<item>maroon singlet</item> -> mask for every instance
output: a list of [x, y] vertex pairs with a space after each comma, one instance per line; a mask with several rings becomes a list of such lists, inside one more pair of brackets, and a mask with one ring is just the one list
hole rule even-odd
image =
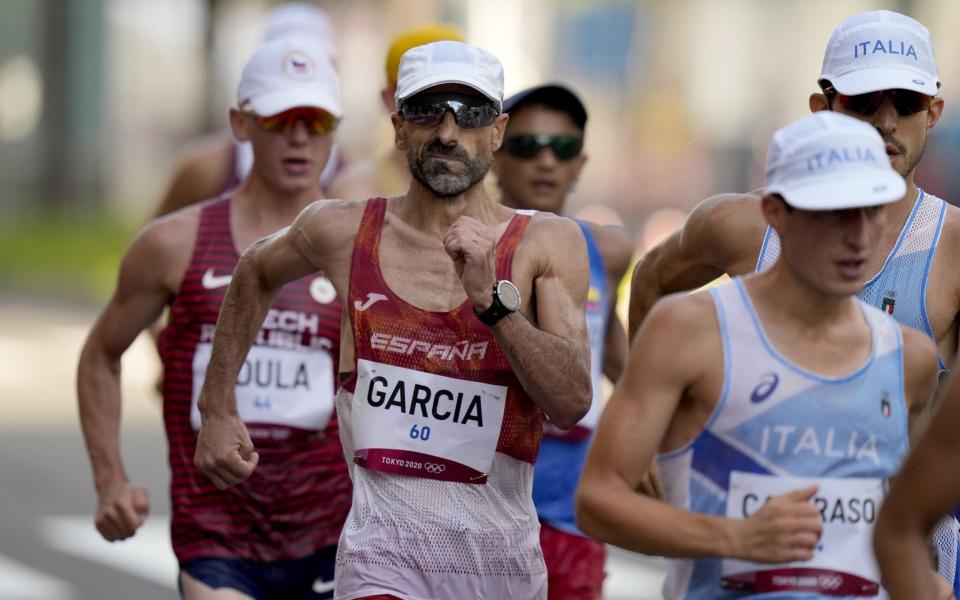
[[221, 303], [238, 259], [230, 226], [230, 197], [208, 201], [202, 207], [194, 250], [180, 289], [171, 306], [169, 323], [160, 336], [160, 350], [165, 374], [163, 383], [164, 415], [171, 471], [172, 539], [174, 551], [181, 563], [197, 558], [221, 557], [273, 562], [306, 556], [336, 543], [350, 505], [351, 487], [342, 453], [336, 417], [331, 411], [339, 347], [341, 305], [330, 283], [320, 274], [305, 277], [285, 286], [278, 295], [237, 379], [237, 405], [261, 459], [258, 466], [246, 483], [221, 491], [193, 464], [199, 418], [194, 401], [199, 392]]

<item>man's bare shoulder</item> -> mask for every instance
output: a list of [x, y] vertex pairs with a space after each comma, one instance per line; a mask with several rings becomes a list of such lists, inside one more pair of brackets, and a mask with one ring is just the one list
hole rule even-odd
[[193, 205], [154, 219], [147, 223], [136, 236], [125, 255], [122, 269], [127, 270], [142, 270], [145, 276], [153, 278], [173, 292], [178, 288], [191, 259], [195, 244], [202, 205]]
[[679, 247], [684, 254], [709, 259], [709, 263], [723, 271], [736, 275], [749, 272], [756, 259], [767, 226], [760, 207], [761, 195], [755, 192], [744, 194], [722, 194], [710, 197], [703, 201], [692, 211], [679, 234]]
[[952, 257], [957, 257], [960, 253], [960, 209], [956, 206], [946, 203], [946, 209], [941, 233], [939, 241], [939, 248], [947, 251], [948, 255]]
[[[642, 323], [637, 335], [634, 339], [634, 345], [643, 344], [650, 350], [670, 357], [668, 362], [688, 365], [692, 374], [698, 371], [697, 365], [705, 365], [715, 354], [711, 351], [719, 340], [719, 328], [715, 305], [709, 291], [703, 290], [691, 293], [679, 293], [667, 295], [658, 300]], [[669, 352], [664, 352], [664, 348], [669, 348]]]
[[582, 231], [574, 219], [550, 213], [538, 211], [532, 215], [525, 238], [537, 246], [547, 246], [551, 252], [561, 251], [573, 241], [577, 242], [578, 246], [585, 248]]
[[329, 250], [337, 248], [348, 241], [354, 239], [367, 204], [366, 200], [321, 199], [312, 203], [305, 208], [297, 218], [292, 226], [296, 233], [304, 235], [310, 241], [310, 245], [319, 250]]

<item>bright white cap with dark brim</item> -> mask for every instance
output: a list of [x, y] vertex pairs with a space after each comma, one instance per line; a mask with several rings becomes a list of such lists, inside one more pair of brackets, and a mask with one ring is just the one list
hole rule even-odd
[[889, 89], [906, 89], [933, 96], [938, 92], [940, 81], [929, 31], [919, 22], [903, 14], [886, 10], [875, 10], [857, 14], [843, 21], [834, 31], [828, 43], [819, 80], [822, 86], [827, 81], [839, 92], [845, 95], [854, 95]]
[[819, 111], [778, 130], [772, 138], [767, 158], [765, 194], [780, 194], [789, 205], [799, 209], [821, 211], [876, 206], [897, 201], [906, 194], [906, 183], [901, 175], [892, 168], [885, 150], [885, 143], [873, 127], [854, 118], [828, 111]]
[[435, 86], [450, 84], [464, 85], [476, 90], [495, 103], [498, 108], [502, 107], [504, 78], [502, 64], [493, 54], [476, 46], [454, 41], [439, 41], [415, 47], [405, 52], [400, 61], [395, 99], [398, 103], [404, 99]]

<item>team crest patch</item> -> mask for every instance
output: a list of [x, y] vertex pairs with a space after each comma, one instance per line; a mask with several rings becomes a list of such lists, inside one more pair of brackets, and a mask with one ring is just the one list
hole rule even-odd
[[884, 293], [883, 301], [882, 299], [881, 309], [889, 315], [893, 315], [896, 299], [896, 294], [894, 290], [889, 290]]
[[311, 297], [317, 302], [321, 304], [328, 304], [336, 298], [336, 290], [330, 281], [325, 277], [321, 275], [312, 280], [309, 289]]
[[892, 408], [891, 404], [889, 400], [889, 395], [885, 390], [881, 396], [881, 411], [882, 415], [886, 418], [890, 417], [892, 413]]
[[298, 78], [307, 78], [312, 76], [314, 72], [314, 67], [312, 62], [307, 56], [300, 52], [293, 52], [284, 57], [284, 72], [291, 76]]

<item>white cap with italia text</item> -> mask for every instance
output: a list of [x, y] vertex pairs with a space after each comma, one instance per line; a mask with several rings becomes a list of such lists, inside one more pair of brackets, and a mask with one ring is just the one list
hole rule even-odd
[[331, 59], [321, 45], [314, 41], [303, 38], [283, 38], [264, 43], [254, 53], [243, 70], [238, 90], [238, 106], [251, 108], [256, 115], [269, 116], [297, 107], [313, 107], [325, 110], [338, 118], [342, 117], [339, 84]]
[[829, 111], [818, 111], [776, 131], [771, 141], [767, 157], [765, 194], [780, 194], [789, 205], [799, 209], [819, 211], [875, 206], [895, 202], [906, 194], [906, 183], [901, 175], [892, 168], [885, 150], [885, 143], [875, 128], [855, 118]]
[[431, 87], [447, 84], [461, 84], [475, 89], [495, 103], [498, 109], [502, 106], [504, 78], [502, 64], [493, 54], [476, 46], [454, 41], [439, 41], [412, 48], [404, 53], [400, 61], [395, 99], [398, 103], [402, 100]]
[[828, 43], [819, 80], [822, 86], [827, 82], [843, 95], [855, 95], [889, 89], [906, 89], [934, 96], [941, 85], [928, 29], [916, 20], [896, 12], [885, 10], [875, 10], [857, 14], [843, 21], [834, 31]]

